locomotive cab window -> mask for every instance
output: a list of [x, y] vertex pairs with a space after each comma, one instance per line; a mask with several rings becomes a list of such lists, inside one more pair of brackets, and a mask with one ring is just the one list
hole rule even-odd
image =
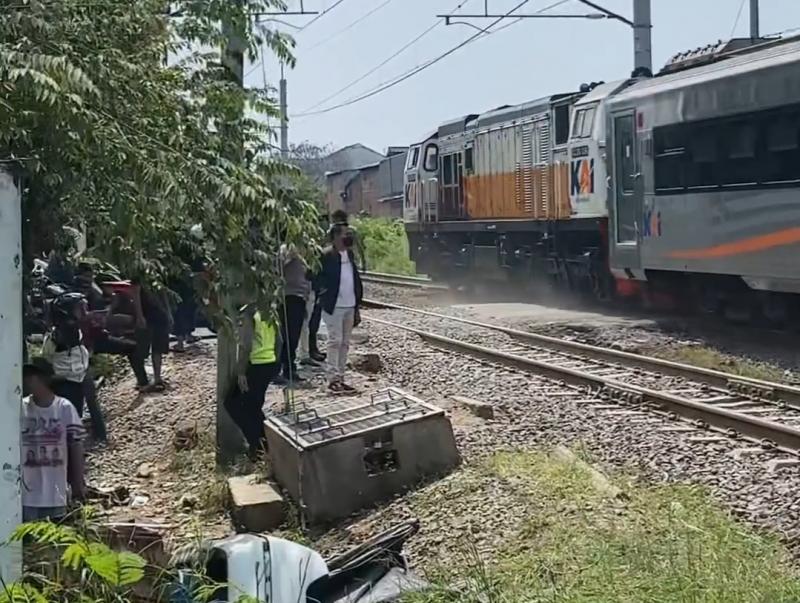
[[410, 149], [408, 156], [408, 159], [406, 169], [413, 169], [417, 167], [419, 159], [420, 151], [420, 146], [415, 146]]
[[438, 148], [435, 144], [431, 143], [425, 147], [424, 159], [423, 166], [425, 170], [429, 172], [433, 172], [437, 171], [438, 167]]
[[474, 166], [473, 147], [467, 147], [464, 152], [464, 170], [470, 174], [474, 172]]
[[562, 145], [568, 143], [570, 123], [570, 107], [567, 103], [563, 105], [556, 106], [554, 111], [555, 127], [555, 145]]
[[575, 112], [575, 116], [573, 120], [572, 133], [572, 138], [587, 138], [591, 137], [593, 130], [596, 111], [596, 107], [592, 106], [592, 107], [581, 109]]

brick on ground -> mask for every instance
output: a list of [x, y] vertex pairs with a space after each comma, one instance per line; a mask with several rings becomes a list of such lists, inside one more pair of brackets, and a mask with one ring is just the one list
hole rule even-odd
[[284, 508], [283, 499], [279, 492], [269, 483], [259, 481], [256, 475], [231, 477], [228, 482], [232, 502], [232, 515], [237, 528], [250, 532], [265, 532], [276, 528], [284, 521]]

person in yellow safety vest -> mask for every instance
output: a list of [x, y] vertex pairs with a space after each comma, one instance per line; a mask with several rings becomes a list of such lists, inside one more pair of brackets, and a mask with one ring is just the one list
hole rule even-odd
[[278, 330], [272, 321], [263, 319], [261, 314], [252, 303], [242, 309], [239, 336], [239, 343], [237, 357], [237, 383], [225, 403], [226, 410], [240, 429], [248, 444], [250, 458], [254, 459], [267, 449], [264, 427], [265, 416], [263, 410], [265, 395], [269, 385], [280, 372], [280, 356], [281, 342]]

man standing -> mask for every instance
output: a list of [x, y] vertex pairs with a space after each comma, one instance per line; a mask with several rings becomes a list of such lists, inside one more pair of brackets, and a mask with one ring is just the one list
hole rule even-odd
[[[23, 367], [23, 379], [26, 396], [22, 406], [22, 425], [27, 427], [21, 434], [22, 456], [25, 460], [22, 469], [22, 484], [23, 521], [28, 522], [48, 519], [57, 520], [65, 516], [69, 499], [68, 486], [71, 490], [72, 500], [81, 501], [85, 495], [84, 475], [83, 426], [74, 407], [69, 401], [54, 394], [51, 385], [54, 373], [51, 365], [44, 358], [35, 358]], [[62, 459], [67, 459], [66, 466]]]
[[132, 279], [132, 293], [134, 313], [136, 322], [136, 332], [137, 354], [140, 360], [146, 358], [150, 353], [153, 370], [153, 384], [142, 387], [142, 391], [164, 391], [165, 385], [162, 376], [162, 366], [163, 358], [169, 351], [169, 339], [172, 328], [172, 315], [165, 297], [163, 293], [157, 295], [139, 279]]
[[286, 244], [282, 244], [280, 250], [280, 256], [283, 263], [284, 279], [284, 304], [279, 310], [279, 319], [281, 323], [281, 335], [283, 342], [281, 353], [282, 383], [295, 384], [305, 380], [297, 374], [296, 359], [296, 354], [306, 313], [306, 301], [309, 296], [311, 286], [307, 276], [307, 268], [305, 263], [294, 248]]
[[331, 228], [332, 244], [323, 254], [321, 263], [320, 286], [322, 317], [328, 333], [328, 349], [327, 353], [329, 390], [337, 393], [352, 392], [356, 390], [343, 380], [352, 330], [359, 323], [358, 310], [362, 300], [363, 291], [360, 276], [354, 260], [353, 248], [353, 235], [348, 226], [337, 224]]
[[237, 359], [238, 382], [232, 393], [225, 401], [225, 408], [240, 429], [249, 446], [249, 457], [255, 460], [261, 452], [266, 450], [266, 437], [264, 429], [265, 416], [263, 410], [265, 395], [269, 385], [278, 375], [281, 369], [278, 352], [281, 348], [280, 339], [274, 324], [270, 321], [264, 320], [253, 304], [243, 308], [239, 333], [239, 343]]

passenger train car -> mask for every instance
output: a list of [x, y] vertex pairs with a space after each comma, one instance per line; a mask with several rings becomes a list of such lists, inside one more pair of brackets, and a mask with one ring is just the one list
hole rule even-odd
[[556, 283], [603, 298], [638, 295], [647, 298], [666, 295], [677, 301], [731, 314], [758, 314], [775, 323], [784, 323], [798, 310], [800, 284], [800, 38], [767, 41], [753, 45], [740, 41], [712, 46], [707, 52], [679, 57], [657, 76], [583, 86], [579, 92], [557, 94], [524, 104], [466, 116], [444, 124], [409, 151], [406, 173], [404, 217], [413, 257], [422, 272], [454, 281], [479, 276], [532, 284]]

